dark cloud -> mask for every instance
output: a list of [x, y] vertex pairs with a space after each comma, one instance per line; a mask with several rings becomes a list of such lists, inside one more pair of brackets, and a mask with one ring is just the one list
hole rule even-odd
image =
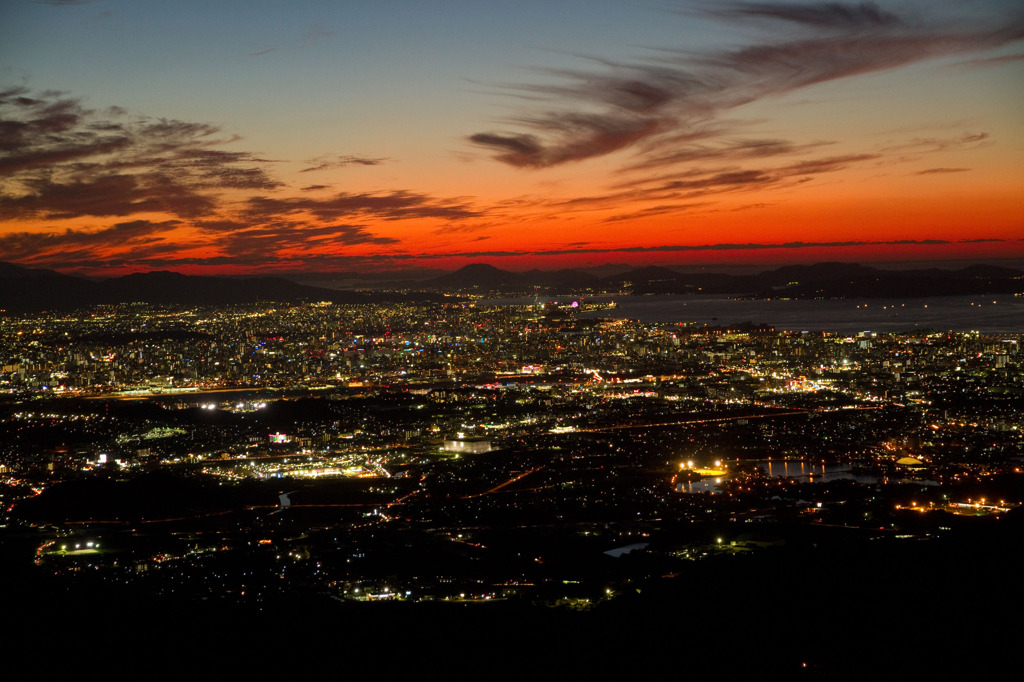
[[852, 154], [808, 159], [782, 165], [745, 168], [736, 166], [712, 168], [693, 167], [676, 171], [630, 178], [612, 185], [609, 193], [578, 196], [548, 205], [564, 212], [616, 209], [622, 206], [642, 202], [653, 202], [653, 205], [618, 214], [603, 221], [617, 221], [669, 212], [666, 207], [679, 206], [681, 211], [708, 207], [708, 203], [696, 199], [713, 195], [791, 186], [812, 181], [820, 174], [836, 172], [852, 166], [884, 158], [878, 154]]
[[299, 172], [309, 172], [334, 169], [352, 165], [371, 166], [379, 165], [390, 160], [386, 158], [375, 158], [350, 155], [338, 155], [340, 156], [323, 157], [319, 157], [305, 161], [308, 164], [314, 164], [309, 167], [303, 169]]
[[336, 35], [335, 31], [329, 29], [323, 26], [317, 25], [311, 25], [303, 34], [303, 40], [307, 43], [311, 43], [316, 42], [330, 38]]
[[695, 209], [706, 207], [708, 203], [698, 202], [698, 203], [658, 205], [645, 208], [640, 210], [622, 214], [618, 214], [603, 220], [606, 223], [627, 221], [647, 218], [652, 216], [670, 214], [678, 214]]
[[939, 167], [937, 168], [932, 168], [923, 170], [916, 173], [918, 175], [937, 174], [954, 173], [970, 171], [972, 169], [966, 168], [947, 168]]
[[880, 8], [874, 3], [845, 4], [835, 2], [811, 5], [783, 3], [756, 4], [752, 3], [739, 3], [720, 8], [712, 6], [707, 9], [707, 13], [727, 19], [762, 18], [781, 20], [818, 27], [841, 30], [886, 27], [896, 27], [905, 25], [904, 21], [897, 16]]
[[335, 32], [320, 26], [315, 25], [310, 27], [302, 33], [300, 38], [289, 41], [283, 44], [268, 45], [259, 49], [248, 53], [249, 57], [258, 57], [273, 53], [286, 48], [291, 49], [304, 47], [324, 40], [334, 36]]
[[218, 204], [215, 191], [226, 189], [269, 190], [282, 186], [263, 169], [267, 161], [245, 152], [227, 152], [217, 147], [236, 140], [221, 135], [216, 126], [175, 120], [130, 117], [121, 109], [113, 106], [101, 113], [85, 108], [80, 101], [52, 91], [33, 95], [21, 87], [0, 92], [0, 193], [0, 217], [26, 219], [35, 217], [50, 219], [90, 216], [125, 216], [144, 211], [161, 211], [189, 218], [213, 213]]
[[328, 225], [305, 225], [294, 223], [278, 223], [234, 232], [221, 238], [216, 244], [228, 255], [248, 254], [265, 256], [281, 252], [293, 254], [302, 253], [310, 254], [319, 251], [331, 251], [335, 247], [362, 244], [395, 244], [399, 241], [392, 238], [376, 236], [363, 226], [346, 224]]
[[193, 226], [205, 232], [233, 232], [245, 229], [251, 226], [249, 223], [228, 219], [213, 219], [209, 220], [196, 220], [191, 223]]
[[678, 189], [697, 190], [714, 189], [718, 188], [769, 184], [775, 182], [775, 177], [760, 170], [753, 169], [726, 172], [695, 180], [677, 180], [666, 183], [662, 188], [671, 190]]
[[[744, 104], [831, 80], [890, 69], [934, 57], [975, 52], [1008, 44], [1024, 37], [1024, 12], [1007, 8], [977, 13], [968, 21], [908, 21], [870, 3], [848, 4], [836, 3], [818, 4], [733, 2], [713, 5], [704, 14], [734, 22], [748, 22], [768, 28], [784, 23], [788, 30], [778, 37], [735, 49], [705, 52], [665, 49], [647, 61], [623, 63], [594, 59], [594, 70], [543, 71], [554, 82], [504, 87], [505, 92], [532, 98], [540, 111], [509, 118], [510, 130], [478, 132], [468, 138], [471, 143], [493, 151], [497, 161], [520, 168], [543, 168], [631, 149], [639, 160], [630, 165], [688, 162], [699, 149], [673, 149], [681, 136], [692, 142], [719, 137], [723, 132], [722, 115]], [[762, 150], [766, 153], [788, 153], [786, 141], [778, 141], [779, 146]]]
[[979, 133], [967, 133], [947, 138], [915, 138], [909, 141], [885, 147], [881, 151], [909, 154], [931, 153], [959, 149], [971, 148], [986, 144], [990, 136], [984, 132]]
[[503, 135], [492, 133], [479, 133], [470, 136], [469, 140], [476, 144], [498, 150], [499, 154], [495, 158], [510, 165], [519, 167], [532, 166], [539, 167], [543, 165], [538, 160], [544, 147], [536, 136], [527, 134], [513, 135]]
[[611, 116], [585, 113], [560, 112], [523, 120], [527, 125], [546, 129], [562, 138], [564, 142], [558, 145], [544, 146], [534, 135], [505, 135], [484, 133], [471, 136], [470, 141], [478, 145], [503, 150], [495, 158], [510, 165], [521, 167], [548, 167], [601, 155], [615, 151], [654, 134], [662, 128], [663, 120], [653, 117]]
[[878, 154], [856, 154], [805, 160], [780, 168], [779, 173], [785, 176], [817, 174], [842, 170], [850, 165], [880, 158]]
[[251, 220], [262, 222], [280, 217], [306, 213], [322, 220], [332, 220], [348, 216], [376, 217], [391, 220], [418, 218], [438, 218], [456, 220], [476, 217], [481, 214], [463, 203], [453, 200], [441, 200], [422, 194], [402, 190], [386, 193], [340, 193], [328, 198], [318, 199], [303, 197], [274, 197], [258, 196], [249, 198], [242, 213]]
[[[804, 160], [776, 167], [707, 169], [697, 167], [677, 172], [642, 177], [619, 183], [612, 188], [620, 191], [604, 195], [578, 197], [562, 204], [568, 206], [596, 208], [635, 201], [651, 201], [664, 202], [684, 199], [688, 200], [707, 195], [755, 189], [783, 187], [812, 180], [816, 175], [839, 171], [853, 165], [881, 158], [878, 154], [855, 154]], [[697, 205], [688, 202], [687, 206]]]
[[797, 145], [789, 141], [776, 139], [762, 140], [725, 140], [717, 144], [683, 145], [668, 153], [651, 153], [639, 162], [623, 169], [628, 171], [686, 163], [703, 162], [720, 159], [739, 160], [806, 153], [818, 147], [832, 143], [825, 142]]
[[[37, 259], [42, 254], [53, 252], [65, 259], [70, 249], [77, 249], [82, 252], [83, 247], [104, 246], [112, 243], [136, 247], [151, 240], [157, 235], [175, 229], [181, 222], [176, 220], [157, 222], [145, 220], [136, 220], [117, 223], [107, 228], [95, 230], [83, 230], [67, 229], [63, 231], [45, 233], [33, 232], [19, 232], [0, 234], [0, 253], [4, 254], [4, 259], [19, 260]], [[87, 248], [85, 252], [92, 254]]]
[[25, 179], [23, 183], [28, 192], [17, 196], [0, 195], [0, 218], [21, 219], [37, 217], [52, 220], [90, 216], [126, 216], [146, 212], [167, 212], [183, 217], [195, 217], [211, 213], [215, 207], [213, 199], [196, 193], [189, 188], [181, 186], [169, 177], [158, 174], [131, 175], [112, 174], [100, 176], [90, 180], [55, 181], [48, 177]]
[[[22, 232], [0, 235], [0, 252], [12, 260], [51, 267], [89, 268], [119, 266], [161, 267], [197, 263], [216, 264], [217, 257], [201, 258], [181, 257], [182, 247], [179, 239], [166, 239], [164, 234], [185, 224], [177, 220], [158, 222], [137, 220], [118, 223], [107, 228], [92, 230], [71, 229], [46, 233]], [[314, 224], [297, 221], [280, 221], [256, 226], [227, 219], [187, 223], [202, 230], [198, 243], [223, 255], [223, 264], [258, 266], [282, 260], [300, 261], [324, 254], [338, 254], [346, 247], [360, 244], [395, 245], [399, 240], [376, 235], [365, 226], [352, 224]]]
[[[91, 129], [87, 126], [77, 129], [91, 112], [82, 108], [76, 100], [63, 97], [59, 93], [45, 92], [31, 97], [27, 88], [10, 88], [0, 93], [0, 151], [4, 152], [0, 172], [7, 173], [38, 165], [46, 165], [53, 159], [68, 160], [52, 156], [52, 152], [66, 148], [80, 151], [70, 154], [69, 158], [87, 155], [92, 145], [98, 144], [103, 153], [112, 149], [111, 144], [123, 141], [123, 136], [102, 135], [104, 131]], [[40, 163], [32, 163], [30, 151], [42, 152], [46, 156]]]

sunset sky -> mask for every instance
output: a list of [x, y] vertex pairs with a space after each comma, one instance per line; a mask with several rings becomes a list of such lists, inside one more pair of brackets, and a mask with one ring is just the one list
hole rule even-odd
[[0, 5], [0, 260], [98, 276], [159, 269], [198, 273], [392, 270], [416, 267], [449, 268], [482, 261], [508, 269], [583, 267], [609, 263], [683, 265], [1015, 259], [1024, 264], [1024, 3], [1019, 0], [910, 0], [872, 3], [555, 0], [196, 1], [98, 0], [1, 0]]

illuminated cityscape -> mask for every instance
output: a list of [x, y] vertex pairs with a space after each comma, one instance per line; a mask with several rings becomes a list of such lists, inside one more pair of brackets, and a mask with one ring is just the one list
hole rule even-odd
[[175, 604], [225, 603], [257, 610], [299, 597], [347, 603], [528, 604], [534, 609], [604, 614], [653, 590], [684, 590], [690, 579], [804, 559], [819, 546], [830, 562], [855, 550], [868, 565], [913, 548], [942, 553], [1014, 526], [1024, 500], [1021, 336], [923, 330], [903, 333], [780, 332], [766, 325], [710, 326], [684, 322], [644, 323], [611, 317], [615, 303], [583, 299], [501, 304], [465, 295], [444, 303], [342, 305], [323, 302], [195, 307], [134, 304], [100, 306], [60, 315], [26, 315], [3, 318], [2, 488], [9, 561], [34, 582], [60, 592], [141, 595]]

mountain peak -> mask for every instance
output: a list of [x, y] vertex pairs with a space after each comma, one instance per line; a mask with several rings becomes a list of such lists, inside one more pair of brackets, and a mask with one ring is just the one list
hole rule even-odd
[[522, 276], [512, 272], [500, 269], [485, 263], [473, 263], [462, 267], [457, 271], [426, 281], [425, 285], [442, 288], [466, 288], [470, 287], [491, 288], [523, 283]]

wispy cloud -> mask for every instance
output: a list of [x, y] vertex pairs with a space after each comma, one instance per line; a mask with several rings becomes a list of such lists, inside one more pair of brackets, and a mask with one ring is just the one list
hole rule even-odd
[[417, 218], [440, 218], [455, 220], [480, 216], [479, 212], [467, 205], [456, 200], [441, 200], [422, 194], [406, 191], [394, 191], [386, 193], [339, 193], [331, 197], [319, 199], [304, 197], [279, 197], [255, 196], [248, 199], [242, 212], [246, 218], [256, 221], [265, 221], [284, 216], [306, 213], [322, 220], [331, 220], [352, 216], [375, 217], [390, 220]]
[[306, 164], [313, 164], [308, 167], [301, 170], [300, 172], [309, 172], [335, 169], [353, 165], [362, 166], [374, 166], [382, 164], [390, 160], [386, 158], [380, 158], [366, 157], [354, 155], [339, 155], [335, 156], [323, 156], [310, 159], [305, 161]]
[[334, 36], [336, 32], [320, 25], [311, 25], [297, 38], [286, 38], [280, 43], [267, 45], [261, 48], [248, 53], [249, 57], [259, 57], [274, 53], [286, 48], [300, 48], [324, 41]]
[[982, 58], [967, 60], [960, 63], [959, 66], [966, 67], [983, 67], [1006, 64], [1010, 64], [1024, 60], [1024, 53], [1016, 53], [1018, 54], [1004, 55], [994, 57]]
[[639, 161], [624, 168], [625, 172], [686, 163], [702, 163], [715, 160], [728, 160], [737, 161], [778, 156], [804, 154], [832, 143], [828, 142], [807, 143], [798, 145], [786, 140], [774, 139], [725, 139], [714, 143], [684, 144], [675, 147], [673, 151], [660, 153], [652, 152]]
[[700, 209], [708, 206], [710, 204], [703, 202], [696, 202], [692, 203], [658, 205], [648, 207], [635, 211], [620, 213], [604, 219], [602, 222], [608, 223], [628, 221], [652, 217], [652, 216], [672, 214], [677, 215], [685, 213], [689, 211]]
[[293, 257], [306, 257], [321, 252], [337, 252], [337, 247], [361, 244], [395, 244], [399, 241], [393, 238], [377, 236], [364, 226], [344, 224], [328, 225], [312, 225], [300, 223], [277, 223], [230, 232], [211, 243], [229, 256], [265, 256], [269, 254], [289, 254]]
[[948, 168], [938, 167], [936, 168], [931, 168], [919, 171], [915, 174], [919, 175], [940, 174], [966, 172], [972, 170], [968, 168]]
[[752, 167], [693, 167], [682, 170], [633, 177], [613, 184], [609, 193], [580, 196], [558, 203], [563, 210], [590, 210], [613, 207], [633, 202], [660, 202], [660, 206], [654, 206], [625, 214], [641, 218], [644, 209], [655, 213], [662, 212], [665, 202], [687, 201], [679, 205], [681, 211], [703, 206], [707, 203], [692, 203], [695, 199], [712, 195], [786, 187], [811, 181], [821, 174], [838, 172], [854, 165], [881, 159], [879, 154], [855, 154], [810, 159], [781, 165]]
[[905, 26], [904, 20], [892, 13], [879, 8], [875, 3], [863, 2], [856, 4], [845, 4], [837, 2], [822, 3], [813, 5], [790, 3], [777, 3], [759, 4], [742, 2], [722, 7], [710, 6], [706, 9], [706, 13], [728, 19], [757, 18], [774, 19], [808, 25], [818, 28], [840, 30]]
[[[734, 2], [705, 6], [703, 15], [762, 28], [768, 37], [744, 47], [695, 53], [670, 46], [644, 61], [620, 62], [593, 59], [593, 70], [546, 70], [541, 73], [554, 82], [506, 86], [504, 91], [533, 100], [535, 108], [507, 119], [508, 129], [471, 134], [468, 141], [492, 152], [496, 160], [518, 168], [544, 168], [630, 150], [634, 155], [630, 167], [689, 161], [703, 151], [723, 154], [728, 147], [674, 149], [682, 138], [694, 143], [732, 133], [721, 117], [741, 105], [827, 81], [887, 70], [934, 57], [968, 54], [1012, 43], [1024, 37], [1024, 12], [1019, 8], [990, 5], [977, 9], [969, 22], [899, 16], [869, 3], [830, 3], [818, 4]], [[790, 153], [789, 143], [775, 140], [775, 148], [763, 148], [765, 153]]]
[[941, 152], [952, 150], [974, 148], [989, 143], [989, 134], [984, 132], [977, 133], [965, 133], [956, 136], [943, 138], [936, 137], [924, 138], [914, 138], [908, 141], [883, 147], [880, 151], [887, 152], [910, 153], [915, 154]]

